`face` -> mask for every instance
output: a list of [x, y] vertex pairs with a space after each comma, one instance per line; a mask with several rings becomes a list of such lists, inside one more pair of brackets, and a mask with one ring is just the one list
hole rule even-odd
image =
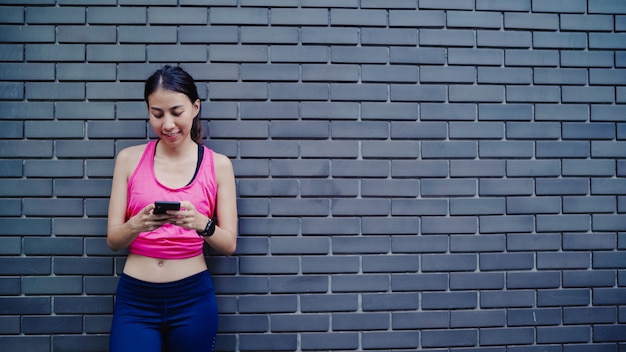
[[197, 116], [200, 106], [200, 101], [191, 102], [188, 96], [184, 94], [159, 88], [148, 97], [148, 107], [151, 125], [157, 136], [163, 141], [169, 144], [177, 145], [191, 138], [190, 132], [193, 124], [193, 119]]

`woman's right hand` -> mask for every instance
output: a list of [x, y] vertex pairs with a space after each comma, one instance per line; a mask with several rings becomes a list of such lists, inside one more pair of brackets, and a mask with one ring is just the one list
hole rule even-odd
[[128, 222], [129, 225], [134, 232], [147, 232], [152, 231], [157, 229], [166, 223], [169, 223], [172, 216], [168, 214], [154, 214], [153, 211], [155, 207], [154, 203], [150, 203], [134, 216], [129, 219]]

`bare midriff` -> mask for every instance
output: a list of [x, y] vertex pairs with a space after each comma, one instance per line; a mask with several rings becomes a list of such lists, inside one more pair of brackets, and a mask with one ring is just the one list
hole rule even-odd
[[193, 257], [181, 259], [162, 259], [143, 256], [131, 253], [128, 256], [123, 270], [124, 274], [143, 281], [156, 283], [171, 282], [183, 279], [203, 271], [207, 270], [206, 262], [204, 256], [200, 255]]

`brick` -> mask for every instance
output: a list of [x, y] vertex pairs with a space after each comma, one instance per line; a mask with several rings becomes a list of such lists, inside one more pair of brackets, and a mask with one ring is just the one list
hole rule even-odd
[[387, 87], [385, 85], [373, 83], [363, 83], [355, 86], [355, 85], [343, 83], [331, 83], [330, 90], [330, 99], [333, 101], [349, 101], [353, 100], [366, 101], [386, 101], [388, 97]]
[[420, 9], [419, 11], [399, 10], [389, 10], [389, 25], [392, 27], [427, 27], [442, 28], [445, 24], [445, 12], [436, 10], [424, 10]]
[[585, 306], [589, 304], [591, 300], [591, 291], [588, 289], [559, 289], [555, 290], [543, 290], [538, 292], [537, 301], [538, 306]]
[[544, 288], [558, 288], [561, 283], [561, 276], [559, 272], [544, 272], [520, 273], [508, 273], [506, 281], [507, 289], [530, 289], [535, 288], [539, 289]]
[[480, 10], [499, 11], [521, 11], [526, 12], [531, 11], [531, 0], [520, 0], [516, 1], [498, 0], [476, 0], [476, 9]]
[[[292, 62], [315, 63], [327, 63], [329, 56], [329, 51], [319, 46], [279, 46], [272, 49], [270, 58], [272, 62]], [[251, 52], [247, 55], [243, 55], [243, 58], [249, 61], [259, 61], [264, 62], [267, 60], [263, 60], [262, 52], [259, 53]], [[230, 59], [227, 61], [238, 61], [224, 55], [221, 56], [225, 59]], [[237, 57], [235, 54], [233, 58]], [[247, 58], [248, 55], [251, 58]]]
[[561, 198], [557, 197], [511, 197], [507, 199], [506, 206], [506, 210], [507, 214], [555, 214], [561, 212]]
[[345, 274], [350, 273], [355, 274], [359, 272], [360, 264], [358, 256], [342, 257], [336, 256], [328, 257], [308, 256], [302, 259], [302, 272], [309, 274], [336, 274], [343, 273]]
[[480, 308], [518, 308], [533, 307], [535, 304], [534, 291], [528, 290], [513, 290], [511, 291], [486, 291], [481, 294], [480, 301]]
[[481, 214], [485, 215], [494, 214], [504, 214], [506, 210], [505, 207], [505, 200], [502, 198], [493, 198], [483, 197], [485, 198], [450, 199], [450, 215], [464, 215]]
[[87, 23], [92, 24], [145, 24], [147, 21], [147, 9], [144, 7], [99, 7], [96, 6], [88, 8], [86, 17]]
[[484, 179], [479, 181], [479, 195], [484, 196], [520, 195], [530, 195], [534, 193], [534, 185], [531, 179], [507, 179], [503, 180], [497, 179]]
[[329, 253], [329, 248], [330, 242], [324, 238], [278, 238], [270, 240], [270, 245], [272, 249], [272, 254], [290, 254], [294, 255], [301, 254], [325, 254]]
[[[395, 103], [383, 102], [385, 103], [377, 102], [365, 102], [361, 104], [363, 109], [361, 112], [361, 120], [392, 120], [392, 139], [393, 137], [393, 121], [415, 121], [418, 117], [418, 107], [416, 103]], [[423, 128], [427, 134], [428, 129]]]
[[505, 311], [503, 310], [465, 311], [462, 310], [458, 311], [450, 311], [450, 327], [454, 328], [487, 327], [491, 327], [504, 326], [505, 322]]
[[[415, 86], [397, 85], [392, 85], [390, 92], [390, 97], [392, 101], [425, 101], [444, 102], [447, 96], [447, 92], [444, 86], [438, 85], [433, 85], [423, 86], [419, 85]], [[425, 118], [429, 118], [427, 115]]]
[[502, 18], [501, 14], [493, 12], [487, 12], [477, 11], [473, 12], [459, 11], [447, 11], [447, 17], [446, 19], [448, 28], [460, 27], [479, 28], [491, 28], [496, 29], [501, 28]]
[[391, 122], [391, 139], [445, 139], [447, 135], [447, 125], [443, 122], [421, 122], [419, 125], [411, 122]]
[[589, 110], [585, 108], [581, 109], [580, 105], [566, 104], [541, 104], [536, 106], [536, 110], [535, 114], [537, 120], [546, 121], [579, 121], [583, 122], [588, 120], [590, 115]]
[[325, 350], [334, 348], [353, 349], [357, 348], [358, 344], [358, 333], [348, 333], [342, 332], [340, 333], [324, 332], [322, 333], [315, 333], [303, 334], [301, 340], [301, 345], [303, 350]]
[[560, 341], [579, 342], [589, 342], [591, 333], [590, 329], [587, 327], [538, 327], [537, 330], [537, 341], [543, 343], [559, 343]]
[[304, 141], [300, 144], [301, 152], [301, 157], [307, 158], [312, 157], [318, 158], [320, 157], [343, 158], [355, 158], [358, 152], [358, 143], [354, 141], [334, 141], [330, 142], [314, 141]]
[[291, 313], [295, 312], [296, 306], [296, 296], [290, 295], [276, 295], [274, 296], [250, 296], [240, 297], [238, 304], [239, 312], [246, 313]]
[[421, 195], [427, 197], [450, 196], [462, 197], [464, 196], [468, 197], [477, 194], [477, 187], [476, 180], [470, 179], [428, 179], [422, 181], [420, 187], [421, 187], [420, 191]]
[[450, 138], [468, 139], [501, 139], [504, 135], [504, 124], [499, 122], [450, 122]]
[[504, 344], [511, 345], [522, 345], [532, 343], [534, 340], [534, 329], [527, 327], [522, 327], [518, 328], [500, 328], [480, 329], [480, 345], [500, 345]]
[[338, 254], [345, 254], [364, 253], [373, 254], [388, 253], [390, 246], [390, 242], [389, 238], [372, 236], [367, 237], [358, 237], [354, 238], [350, 237], [339, 237], [333, 238], [332, 243], [333, 253]]
[[420, 273], [418, 274], [397, 274], [392, 276], [392, 283], [391, 287], [393, 291], [443, 291], [447, 289], [448, 285], [448, 275], [441, 273]]
[[559, 325], [562, 321], [562, 311], [558, 308], [541, 308], [537, 309], [508, 309], [507, 324], [510, 326], [534, 326], [555, 325]]
[[493, 84], [528, 84], [532, 83], [532, 71], [528, 68], [512, 68], [490, 67], [478, 67], [478, 83]]
[[505, 165], [504, 161], [492, 160], [450, 160], [450, 177], [500, 177], [505, 175]]
[[[495, 86], [478, 86], [456, 85], [451, 85], [449, 88], [449, 100], [452, 102], [503, 102], [505, 99], [505, 91], [503, 87]], [[507, 90], [507, 100], [509, 95], [508, 94], [509, 90]]]
[[277, 8], [273, 8], [271, 14], [271, 24], [274, 25], [320, 25], [325, 26], [329, 24], [328, 13], [326, 9], [317, 9], [305, 8], [299, 9]]
[[83, 326], [81, 316], [56, 316], [40, 317], [28, 316], [22, 318], [22, 331], [26, 334], [64, 334], [81, 333]]
[[402, 8], [415, 9], [417, 5], [411, 1], [402, 0], [397, 2], [398, 3], [391, 4], [383, 0], [366, 0], [361, 3], [361, 8]]
[[497, 273], [450, 273], [450, 290], [475, 290], [498, 289], [503, 289], [505, 277], [501, 274]]
[[362, 65], [362, 80], [365, 82], [402, 82], [406, 83], [410, 82], [414, 83], [418, 81], [418, 69], [417, 67], [405, 65], [383, 66], [375, 65]]
[[524, 215], [510, 215], [505, 217], [497, 216], [481, 216], [479, 220], [480, 224], [480, 233], [486, 233], [511, 232], [530, 232], [534, 229], [535, 223], [533, 217]]
[[422, 310], [435, 309], [469, 309], [476, 308], [478, 304], [478, 297], [476, 292], [424, 292], [422, 295]]
[[504, 31], [482, 30], [478, 30], [476, 36], [476, 44], [478, 48], [482, 47], [527, 48], [531, 47], [532, 43], [532, 36], [531, 32], [517, 31]]
[[415, 332], [364, 332], [362, 339], [364, 348], [369, 349], [373, 349], [380, 348], [378, 349], [399, 348], [415, 348], [419, 345], [418, 338], [418, 334]]
[[531, 106], [527, 104], [506, 104], [502, 105], [492, 104], [479, 104], [478, 109], [478, 119], [481, 121], [530, 121], [532, 117], [532, 113]]
[[412, 180], [363, 180], [361, 183], [361, 195], [365, 197], [384, 197], [388, 196], [393, 197], [416, 197], [419, 193], [419, 183]]
[[269, 274], [273, 273], [290, 274], [296, 274], [298, 271], [297, 257], [245, 257], [240, 259], [240, 270], [242, 274], [262, 274], [260, 273]]
[[411, 141], [371, 141], [369, 142], [363, 142], [362, 147], [362, 154], [364, 158], [394, 158], [398, 159], [405, 158], [415, 158], [419, 156], [420, 152], [419, 143]]
[[558, 52], [554, 50], [529, 51], [517, 49], [509, 49], [505, 51], [505, 65], [510, 66], [519, 66], [526, 67], [530, 66], [545, 67], [556, 67], [559, 62]]
[[419, 305], [418, 296], [414, 293], [396, 293], [386, 294], [376, 293], [374, 294], [367, 294], [363, 295], [363, 301], [362, 303], [364, 311], [385, 311], [404, 310], [407, 308], [417, 309]]
[[0, 311], [4, 315], [43, 315], [51, 313], [51, 297], [2, 297], [0, 301], [2, 309]]
[[217, 24], [228, 25], [232, 24], [255, 25], [266, 25], [269, 23], [268, 18], [269, 18], [267, 9], [259, 8], [245, 8], [237, 9], [216, 7], [210, 9], [209, 18], [209, 24]]
[[446, 53], [445, 49], [441, 48], [426, 47], [422, 48], [396, 47], [392, 47], [389, 51], [389, 62], [395, 64], [442, 64], [446, 63]]
[[343, 28], [341, 27], [337, 28], [307, 27], [302, 29], [300, 36], [302, 44], [333, 44], [337, 45], [341, 44], [345, 45], [352, 44], [357, 44], [359, 41], [359, 34], [357, 28]]
[[346, 9], [330, 9], [330, 22], [331, 26], [387, 26], [387, 15], [386, 11], [365, 9], [360, 10]]
[[561, 162], [550, 160], [507, 160], [506, 167], [506, 175], [512, 177], [546, 177], [553, 176], [551, 177], [559, 176], [561, 167]]
[[429, 252], [438, 253], [446, 252], [448, 248], [448, 239], [442, 235], [430, 235], [426, 236], [396, 237], [392, 238], [391, 248], [393, 253], [427, 253]]
[[521, 29], [544, 30], [554, 30], [558, 29], [558, 15], [554, 14], [550, 14], [530, 13], [532, 14], [510, 12], [504, 14], [504, 29]]
[[295, 350], [297, 345], [297, 334], [277, 334], [273, 335], [265, 334], [246, 334], [241, 336], [240, 335], [239, 345], [242, 350], [252, 350], [256, 349], [267, 350]]
[[423, 158], [473, 158], [477, 156], [477, 143], [466, 141], [450, 141], [444, 142], [426, 141], [422, 143], [422, 149], [421, 154]]
[[383, 44], [388, 45], [416, 45], [418, 41], [418, 33], [415, 29], [394, 28], [390, 29], [372, 28], [363, 28], [361, 31], [361, 43], [367, 45], [379, 45]]
[[572, 215], [539, 215], [537, 218], [537, 222], [536, 226], [538, 232], [570, 231], [585, 231], [590, 229], [591, 217], [583, 214], [574, 214]]
[[358, 307], [357, 294], [352, 294], [346, 293], [342, 294], [332, 293], [320, 294], [322, 295], [310, 294], [303, 294], [300, 299], [303, 312], [322, 312], [345, 311], [356, 311]]
[[361, 275], [343, 274], [333, 275], [331, 279], [331, 288], [332, 292], [342, 293], [355, 292], [386, 292], [390, 286], [388, 275], [372, 274]]
[[481, 253], [479, 257], [479, 267], [481, 271], [502, 270], [525, 270], [532, 269], [534, 266], [534, 259], [533, 255], [525, 253], [508, 253], [504, 254], [498, 253]]
[[623, 50], [626, 46], [626, 37], [625, 33], [589, 33], [589, 49], [608, 49]]
[[450, 319], [448, 312], [428, 311], [422, 311], [418, 312], [392, 312], [392, 328], [397, 329], [411, 329], [434, 328], [448, 328]]
[[367, 313], [337, 313], [332, 315], [332, 327], [334, 331], [348, 331], [357, 330], [361, 331], [374, 330], [387, 330], [389, 327], [389, 319], [387, 314], [381, 313]]
[[240, 114], [242, 119], [263, 119], [267, 118], [280, 119], [294, 119], [297, 115], [297, 104], [292, 102], [282, 102], [262, 103], [246, 102], [240, 104]]
[[536, 235], [528, 234], [513, 234], [507, 235], [507, 249], [510, 251], [526, 251], [559, 250], [561, 247], [561, 236], [557, 234], [545, 233]]
[[598, 106], [592, 105], [591, 116], [591, 122], [600, 121], [615, 121], [619, 122], [624, 120], [623, 114], [625, 110], [623, 106], [619, 105], [611, 106]]
[[460, 0], [462, 1], [448, 0], [422, 0], [419, 4], [419, 8], [422, 9], [434, 8], [437, 9], [453, 9], [468, 10], [472, 10], [474, 6], [474, 1]]
[[28, 7], [26, 10], [26, 15], [25, 19], [27, 24], [80, 24], [85, 23], [85, 9], [77, 7], [43, 7], [39, 8], [35, 7]]
[[612, 271], [604, 271], [596, 270], [592, 273], [586, 271], [572, 270], [563, 273], [563, 287], [611, 287], [615, 282], [615, 273]]
[[607, 160], [563, 160], [563, 176], [611, 176], [615, 174], [614, 162]]
[[612, 52], [608, 51], [591, 51], [587, 52], [569, 51], [563, 51], [561, 54], [561, 67], [581, 67], [585, 68], [590, 67], [613, 67], [614, 63], [614, 56]]
[[0, 347], [1, 347], [10, 351], [13, 350], [22, 350], [45, 351], [51, 351], [50, 346], [50, 338], [46, 336], [31, 336], [25, 337], [8, 336], [0, 338]]
[[447, 201], [443, 200], [429, 199], [394, 199], [391, 204], [392, 208], [392, 215], [445, 215], [447, 212]]
[[0, 42], [7, 43], [55, 43], [55, 26], [51, 25], [34, 25], [30, 26], [12, 25], [0, 25]]

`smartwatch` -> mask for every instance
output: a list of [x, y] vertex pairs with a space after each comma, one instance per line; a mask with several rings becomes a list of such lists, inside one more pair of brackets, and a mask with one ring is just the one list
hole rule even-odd
[[213, 235], [215, 231], [216, 223], [214, 220], [215, 219], [209, 219], [209, 220], [203, 231], [195, 231], [199, 234], [198, 235], [205, 237], [209, 237]]

